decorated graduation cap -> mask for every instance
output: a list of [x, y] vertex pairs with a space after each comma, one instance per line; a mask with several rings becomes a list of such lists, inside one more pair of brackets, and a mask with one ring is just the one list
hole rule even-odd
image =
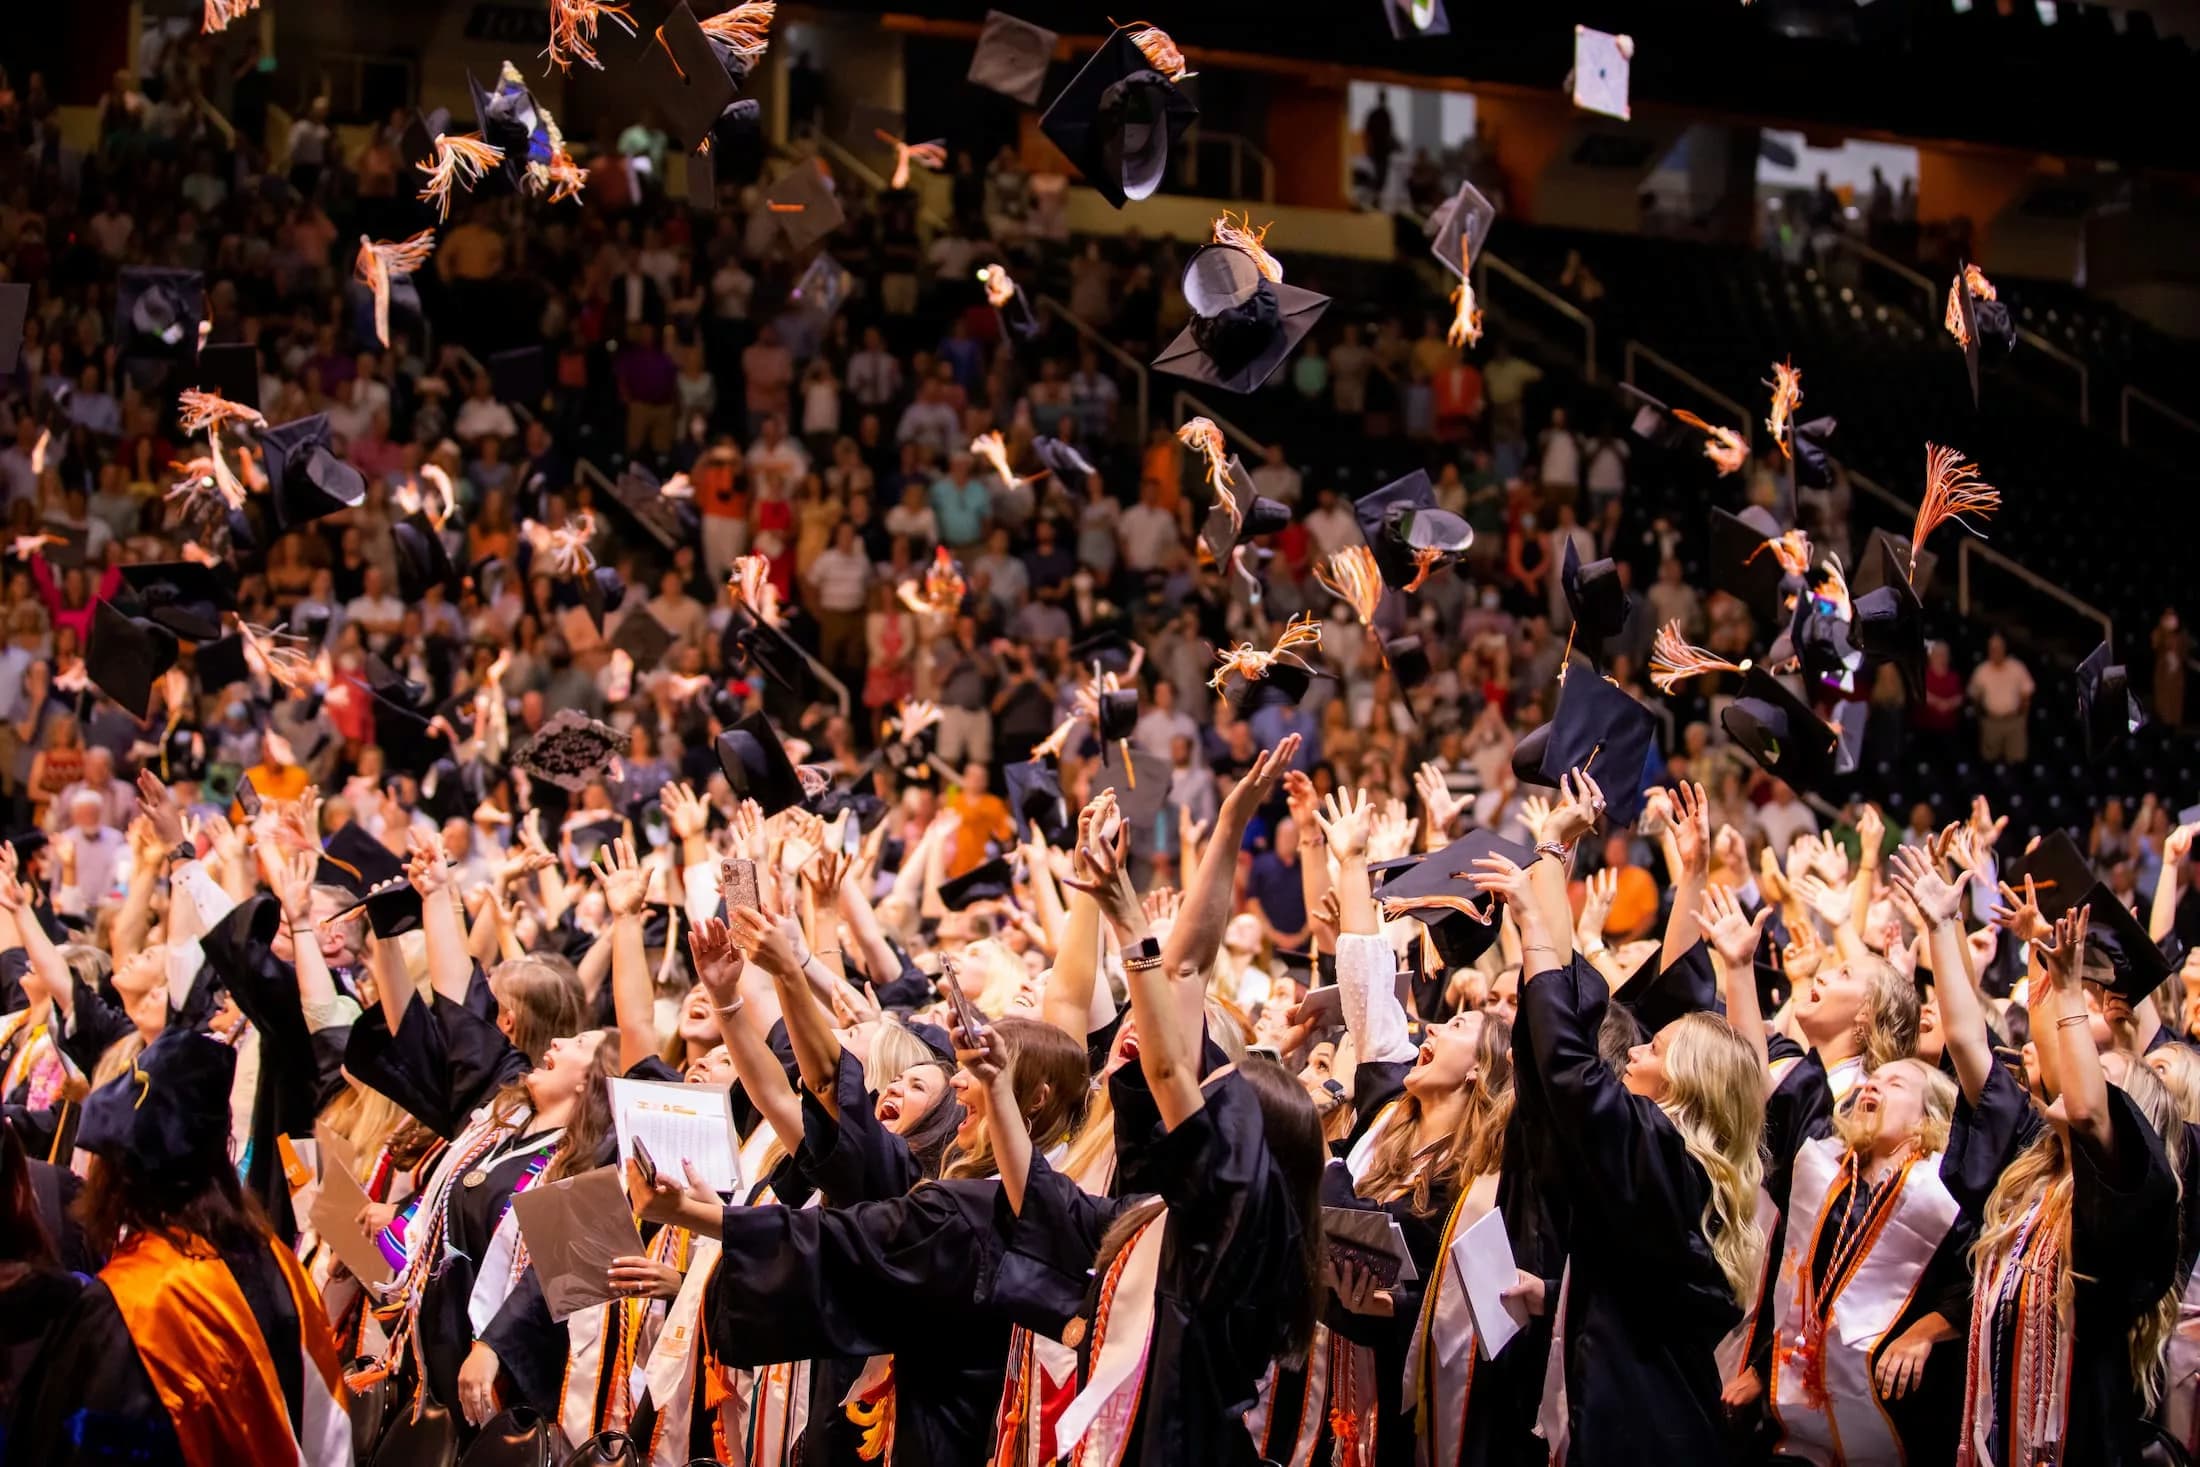
[[1713, 588], [1736, 597], [1758, 618], [1770, 618], [1776, 625], [1787, 614], [1782, 604], [1787, 594], [1801, 591], [1801, 578], [1782, 561], [1777, 543], [1785, 532], [1771, 512], [1759, 506], [1749, 506], [1737, 514], [1718, 507], [1711, 509], [1709, 571]]
[[1454, 563], [1473, 544], [1473, 529], [1463, 517], [1437, 506], [1430, 478], [1424, 469], [1415, 472], [1362, 496], [1354, 504], [1354, 516], [1373, 555], [1384, 584], [1402, 591], [1417, 590], [1438, 568]]
[[1438, 262], [1455, 276], [1465, 278], [1474, 259], [1480, 255], [1496, 215], [1495, 207], [1470, 183], [1462, 183], [1459, 192], [1442, 203], [1428, 221], [1432, 253]]
[[1012, 868], [1006, 859], [994, 858], [942, 883], [938, 886], [938, 894], [943, 904], [951, 910], [960, 911], [979, 901], [1005, 899], [1011, 894], [1013, 882]]
[[2088, 761], [2096, 761], [2147, 723], [2135, 694], [2130, 689], [2127, 667], [2114, 663], [2111, 643], [2105, 640], [2082, 660], [2077, 669], [2077, 701]]
[[442, 586], [448, 591], [458, 583], [459, 577], [440, 532], [425, 513], [417, 512], [397, 522], [391, 528], [392, 545], [396, 553], [400, 597], [408, 603], [419, 602], [432, 587]]
[[506, 60], [489, 88], [484, 88], [469, 70], [467, 78], [480, 137], [502, 152], [502, 160], [485, 174], [482, 184], [493, 178], [502, 181], [502, 192], [518, 189], [529, 163], [547, 164], [550, 154], [548, 131], [541, 113], [520, 71]]
[[262, 430], [259, 435], [276, 522], [281, 529], [289, 529], [360, 504], [365, 497], [365, 479], [359, 470], [333, 454], [328, 419], [324, 412]]
[[1035, 829], [1050, 845], [1059, 847], [1065, 844], [1072, 829], [1070, 814], [1060, 786], [1058, 771], [1042, 758], [1010, 763], [1005, 769], [1008, 802], [1019, 841], [1028, 841]]
[[115, 339], [123, 360], [144, 360], [191, 365], [197, 355], [199, 325], [205, 314], [205, 298], [202, 275], [194, 270], [147, 267], [124, 268], [118, 280]]
[[122, 576], [146, 618], [187, 640], [204, 643], [221, 637], [223, 629], [222, 613], [236, 610], [234, 587], [225, 569], [192, 561], [129, 564], [121, 567]]
[[1513, 768], [1523, 782], [1555, 787], [1569, 770], [1580, 768], [1596, 780], [1606, 799], [1606, 813], [1615, 825], [1631, 823], [1643, 808], [1651, 762], [1656, 754], [1657, 715], [1611, 681], [1578, 668], [1564, 679], [1552, 716], [1545, 724], [1523, 736], [1515, 746]]
[[1192, 75], [1168, 36], [1152, 27], [1118, 27], [1051, 103], [1039, 121], [1040, 128], [1074, 164], [1091, 187], [1115, 207], [1153, 195], [1165, 177], [1170, 155], [1199, 111], [1177, 84]]
[[155, 682], [177, 661], [179, 651], [177, 634], [149, 619], [127, 613], [112, 600], [102, 599], [96, 604], [84, 654], [85, 672], [90, 682], [140, 721], [147, 715]]
[[1849, 638], [1871, 663], [1892, 662], [1899, 669], [1908, 698], [1915, 700], [1923, 696], [1926, 655], [1922, 605], [1890, 537], [1874, 537], [1866, 559], [1877, 561], [1877, 587], [1853, 598]]
[[1037, 106], [1058, 39], [1057, 33], [1001, 11], [988, 10], [966, 76], [970, 82], [1009, 97], [1027, 106]]
[[755, 712], [719, 735], [714, 746], [720, 765], [737, 797], [756, 801], [766, 816], [802, 804], [805, 797], [800, 775], [765, 715]]
[[1383, 0], [1383, 8], [1394, 38], [1400, 40], [1440, 37], [1451, 33], [1443, 0]]
[[1123, 817], [1133, 825], [1150, 831], [1168, 801], [1171, 773], [1168, 761], [1135, 746], [1128, 753], [1128, 766], [1120, 752], [1107, 755], [1102, 773], [1093, 786], [1094, 793], [1104, 790], [1113, 790]]
[[1156, 369], [1242, 395], [1257, 390], [1273, 376], [1288, 355], [1313, 328], [1330, 302], [1327, 296], [1269, 279], [1252, 253], [1233, 244], [1211, 244], [1195, 250], [1186, 263], [1181, 285], [1193, 318], [1152, 363]]
[[1411, 917], [1425, 924], [1439, 940], [1439, 950], [1445, 961], [1455, 966], [1474, 960], [1496, 940], [1500, 925], [1499, 898], [1477, 887], [1472, 864], [1479, 859], [1499, 855], [1524, 867], [1535, 860], [1535, 852], [1485, 829], [1473, 831], [1385, 881], [1378, 896], [1385, 918]]
[[558, 711], [512, 753], [512, 766], [569, 792], [578, 792], [604, 775], [615, 759], [628, 750], [628, 735], [571, 707]]
[[373, 932], [377, 938], [397, 937], [420, 926], [422, 910], [421, 894], [405, 879], [404, 864], [400, 857], [353, 820], [336, 830], [325, 841], [316, 876], [317, 883], [344, 888], [365, 908]]
[[801, 254], [829, 236], [844, 221], [843, 206], [823, 175], [813, 163], [803, 161], [791, 169], [772, 185], [766, 195], [766, 207], [793, 254]]
[[229, 1165], [230, 1101], [237, 1065], [236, 1049], [201, 1031], [180, 1027], [165, 1030], [120, 1074], [84, 1099], [75, 1145], [158, 1187], [173, 1189], [179, 1194], [204, 1182]]
[[1991, 365], [2011, 355], [2017, 342], [2017, 329], [2008, 306], [1999, 300], [1997, 290], [1977, 266], [1964, 261], [1950, 286], [1944, 325], [1963, 351], [1975, 407], [1980, 400], [1980, 376], [1982, 359]]
[[1727, 733], [1760, 768], [1799, 791], [1815, 790], [1836, 773], [1837, 732], [1776, 678], [1758, 667], [1747, 670], [1740, 694], [1721, 714], [1721, 723]]
[[1633, 597], [1621, 583], [1615, 561], [1609, 557], [1582, 564], [1575, 539], [1568, 537], [1562, 558], [1561, 579], [1563, 593], [1573, 619], [1573, 637], [1595, 661], [1597, 650], [1605, 639], [1616, 636], [1625, 625]]

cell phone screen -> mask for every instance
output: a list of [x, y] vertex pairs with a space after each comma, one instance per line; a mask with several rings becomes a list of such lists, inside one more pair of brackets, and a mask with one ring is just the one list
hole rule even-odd
[[248, 819], [255, 819], [261, 814], [262, 802], [250, 777], [247, 775], [240, 778], [236, 788], [237, 802]]
[[659, 1174], [658, 1169], [646, 1145], [638, 1135], [632, 1139], [631, 1148], [633, 1159], [640, 1168], [644, 1177], [653, 1188], [657, 1184]]
[[729, 911], [741, 906], [761, 910], [760, 894], [755, 863], [747, 858], [729, 857], [720, 862], [720, 883], [722, 895]]
[[983, 1035], [988, 1030], [983, 1015], [964, 991], [951, 961], [943, 964], [941, 979], [960, 1034], [952, 1037], [959, 1042], [969, 1042]]

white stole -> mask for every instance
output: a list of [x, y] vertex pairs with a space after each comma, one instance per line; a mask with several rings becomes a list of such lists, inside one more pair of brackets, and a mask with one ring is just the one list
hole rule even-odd
[[1102, 1305], [1110, 1314], [1084, 1389], [1065, 1407], [1057, 1424], [1057, 1451], [1082, 1467], [1091, 1463], [1114, 1467], [1126, 1448], [1155, 1327], [1158, 1278], [1168, 1219], [1165, 1208], [1140, 1229], [1120, 1263], [1114, 1290], [1103, 1292]]
[[1457, 1204], [1446, 1226], [1406, 1358], [1402, 1399], [1415, 1407], [1417, 1424], [1416, 1461], [1422, 1467], [1448, 1467], [1458, 1461], [1464, 1446], [1467, 1405], [1479, 1351], [1478, 1339], [1464, 1283], [1452, 1251], [1453, 1241], [1495, 1208], [1496, 1174], [1476, 1178]]
[[2177, 1325], [2167, 1343], [2168, 1376], [2163, 1397], [2163, 1418], [2166, 1429], [2191, 1454], [2200, 1442], [2200, 1273], [2188, 1282], [2180, 1299]]
[[1904, 1458], [1898, 1437], [1880, 1405], [1871, 1370], [1871, 1355], [1912, 1298], [1928, 1263], [1956, 1220], [1959, 1208], [1940, 1179], [1939, 1153], [1909, 1163], [1890, 1217], [1834, 1301], [1818, 1364], [1820, 1380], [1805, 1378], [1810, 1362], [1793, 1354], [1805, 1334], [1808, 1285], [1832, 1190], [1839, 1181], [1845, 1146], [1835, 1137], [1807, 1142], [1796, 1154], [1791, 1189], [1788, 1227], [1773, 1300], [1774, 1339], [1768, 1401], [1783, 1434], [1779, 1452], [1831, 1467], [1899, 1467]]
[[[1722, 1340], [1714, 1351], [1722, 1385], [1735, 1377], [1744, 1366], [1763, 1289], [1775, 1261], [1767, 1257], [1760, 1266], [1748, 1297], [1743, 1302], [1743, 1318]], [[1767, 1191], [1761, 1185], [1756, 1194], [1754, 1220], [1760, 1232], [1768, 1241], [1779, 1220], [1779, 1209]]]

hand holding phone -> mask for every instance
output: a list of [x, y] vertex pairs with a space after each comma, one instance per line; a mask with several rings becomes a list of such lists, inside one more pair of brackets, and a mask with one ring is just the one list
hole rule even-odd
[[721, 893], [728, 911], [741, 907], [762, 910], [756, 866], [752, 859], [737, 857], [728, 857], [721, 860], [719, 881]]

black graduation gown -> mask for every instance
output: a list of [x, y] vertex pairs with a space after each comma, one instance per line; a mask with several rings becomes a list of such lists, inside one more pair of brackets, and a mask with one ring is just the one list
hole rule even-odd
[[[411, 999], [393, 1036], [379, 1007], [366, 1012], [351, 1029], [344, 1064], [359, 1081], [391, 1098], [435, 1134], [452, 1141], [466, 1128], [474, 1111], [530, 1068], [525, 1056], [497, 1030], [464, 1007], [435, 994], [430, 1001]], [[467, 1306], [476, 1278], [474, 1260], [481, 1258], [514, 1194], [541, 1153], [526, 1137], [513, 1137], [482, 1169], [486, 1178], [479, 1186], [452, 1185], [445, 1200], [449, 1247], [459, 1255], [438, 1263], [423, 1292], [418, 1318], [431, 1395], [446, 1406], [456, 1403], [456, 1376], [475, 1337]], [[423, 1238], [434, 1220], [417, 1214], [409, 1225], [408, 1240]]]
[[1514, 1070], [1514, 1108], [1507, 1122], [1497, 1201], [1518, 1268], [1543, 1280], [1547, 1311], [1531, 1317], [1498, 1356], [1475, 1369], [1462, 1460], [1505, 1467], [1543, 1467], [1550, 1453], [1542, 1440], [1534, 1435], [1555, 1313], [1566, 1258], [1570, 1206], [1563, 1178], [1555, 1175], [1557, 1160], [1535, 1142], [1552, 1127], [1526, 1024], [1515, 1024], [1510, 1040]]
[[[535, 1268], [525, 1268], [506, 1300], [479, 1336], [498, 1356], [504, 1385], [503, 1405], [525, 1405], [556, 1420], [571, 1344], [566, 1322], [553, 1319]], [[616, 1136], [606, 1136], [592, 1165], [599, 1167], [617, 1164]], [[630, 1070], [628, 1078], [644, 1078]]]
[[[2134, 1384], [2126, 1341], [2129, 1328], [2174, 1285], [2178, 1266], [2177, 1183], [2159, 1137], [2123, 1090], [2110, 1085], [2106, 1092], [2115, 1148], [2113, 1159], [2074, 1139], [2069, 1149], [2073, 1183], [2068, 1266], [2075, 1279], [2068, 1404], [2060, 1467], [2107, 1467], [2137, 1461], [2143, 1404]], [[1980, 1219], [1997, 1178], [2046, 1123], [2013, 1073], [1999, 1063], [1992, 1068], [1976, 1106], [1959, 1097], [1942, 1170], [1943, 1180], [1969, 1219]], [[1979, 1363], [1999, 1382], [2010, 1378], [2015, 1331], [1998, 1327], [1992, 1332], [1995, 1360]], [[1996, 1452], [2006, 1449], [1997, 1427]]]
[[[1428, 1281], [1437, 1274], [1444, 1225], [1460, 1195], [1456, 1186], [1431, 1187], [1429, 1212], [1415, 1212], [1410, 1195], [1379, 1205], [1357, 1197], [1347, 1167], [1335, 1162], [1324, 1171], [1323, 1205], [1382, 1211], [1398, 1222], [1418, 1277], [1400, 1281], [1390, 1289], [1394, 1304], [1390, 1315], [1357, 1314], [1344, 1308], [1333, 1293], [1325, 1294], [1324, 1321], [1338, 1338], [1373, 1349], [1379, 1414], [1376, 1461], [1383, 1467], [1406, 1467], [1415, 1461], [1416, 1402], [1404, 1392], [1404, 1371]], [[1324, 1414], [1322, 1441], [1332, 1440], [1328, 1413]], [[1315, 1461], [1330, 1460], [1326, 1447], [1316, 1446]]]
[[1722, 1454], [1721, 1382], [1713, 1351], [1742, 1315], [1701, 1227], [1711, 1183], [1656, 1104], [1627, 1093], [1599, 1058], [1595, 1040], [1607, 1003], [1604, 980], [1576, 961], [1525, 982], [1520, 1002], [1543, 1099], [1530, 1143], [1548, 1149], [1571, 1202], [1570, 1273], [1564, 1323], [1571, 1463], [1588, 1464], [1711, 1462]]
[[1293, 1293], [1306, 1287], [1300, 1265], [1301, 1223], [1283, 1175], [1267, 1148], [1262, 1113], [1247, 1081], [1234, 1073], [1205, 1089], [1205, 1104], [1172, 1131], [1160, 1131], [1157, 1112], [1139, 1067], [1126, 1064], [1110, 1078], [1120, 1151], [1128, 1128], [1156, 1118], [1118, 1162], [1121, 1191], [1158, 1193], [1169, 1208], [1157, 1279], [1153, 1332], [1138, 1404], [1123, 1460], [1146, 1467], [1173, 1467], [1177, 1464], [1250, 1464], [1259, 1460], [1242, 1418], [1257, 1400], [1259, 1380], [1284, 1345], [1283, 1330]]
[[894, 1355], [895, 1461], [899, 1467], [961, 1467], [986, 1460], [1006, 1369], [1012, 1316], [991, 1299], [1010, 1219], [997, 1180], [930, 1182], [901, 1197], [840, 1208], [734, 1207], [724, 1211], [721, 1258], [705, 1298], [704, 1315], [712, 1349], [723, 1364], [752, 1367], [793, 1361]]
[[37, 1269], [0, 1291], [0, 1454], [3, 1467], [186, 1467], [170, 1414], [154, 1388], [110, 1291], [96, 1278], [55, 1269]]

